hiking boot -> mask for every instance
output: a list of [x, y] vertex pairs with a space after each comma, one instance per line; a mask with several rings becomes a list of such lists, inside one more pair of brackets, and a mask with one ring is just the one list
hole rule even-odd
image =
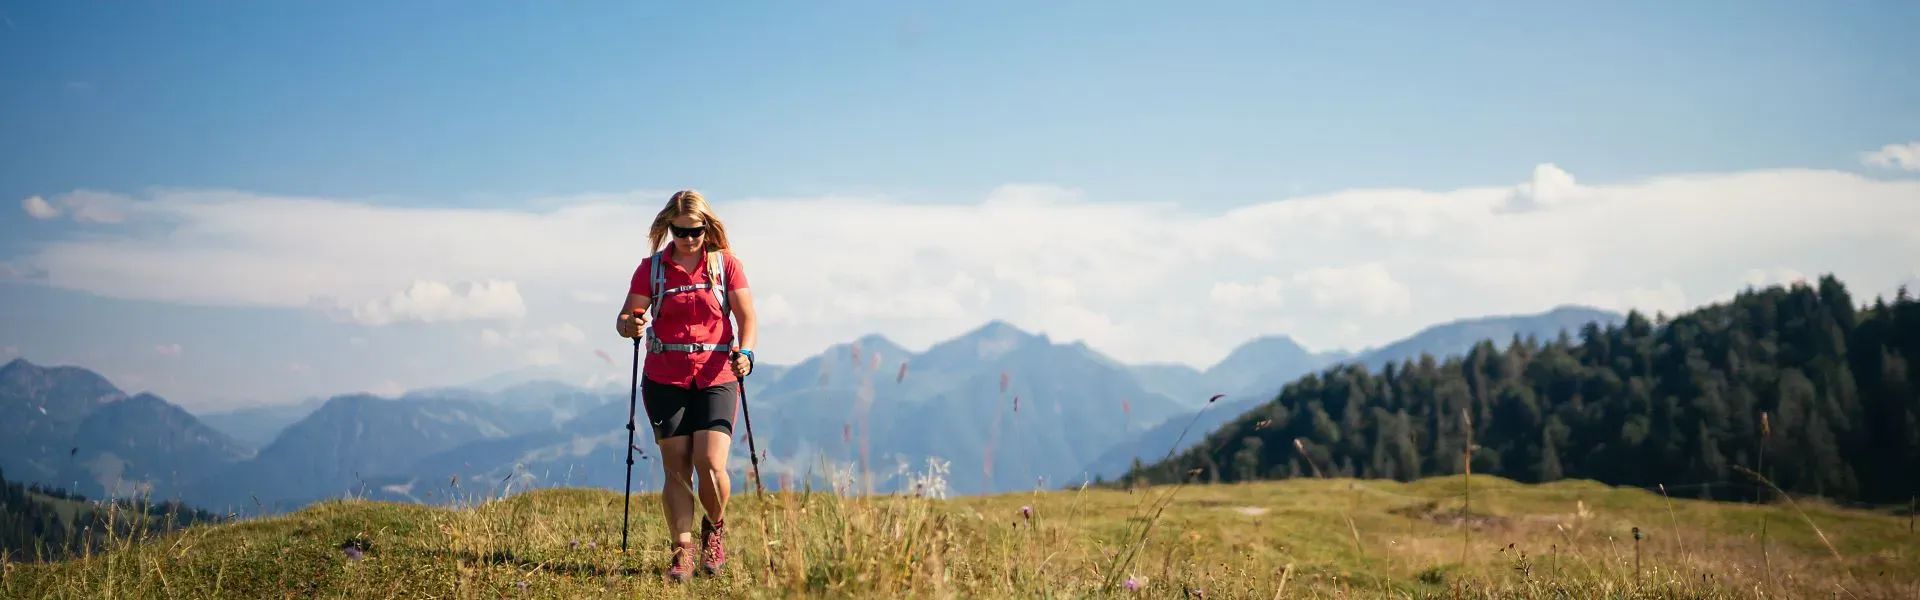
[[703, 516], [702, 523], [702, 542], [703, 546], [702, 567], [708, 574], [717, 574], [727, 560], [724, 545], [725, 529], [724, 518], [719, 522], [713, 522]]
[[670, 567], [666, 573], [666, 578], [671, 582], [685, 582], [690, 578], [695, 568], [695, 557], [696, 549], [693, 543], [690, 541], [685, 543], [676, 542], [671, 561]]

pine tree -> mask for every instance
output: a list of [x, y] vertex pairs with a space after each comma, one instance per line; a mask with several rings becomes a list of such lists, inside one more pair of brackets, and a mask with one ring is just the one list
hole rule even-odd
[[1548, 432], [1543, 432], [1542, 439], [1544, 440], [1539, 453], [1539, 458], [1533, 472], [1533, 480], [1540, 482], [1552, 482], [1563, 478], [1562, 468], [1556, 445]]
[[[1730, 464], [1753, 465], [1764, 452], [1766, 474], [1788, 492], [1862, 501], [1902, 501], [1920, 488], [1920, 411], [1911, 356], [1920, 354], [1920, 305], [1903, 294], [1856, 311], [1838, 281], [1823, 277], [1820, 284], [1743, 291], [1731, 302], [1654, 320], [1632, 311], [1620, 325], [1589, 323], [1542, 346], [1532, 336], [1508, 339], [1503, 348], [1486, 339], [1451, 357], [1425, 355], [1388, 365], [1376, 376], [1360, 365], [1344, 365], [1301, 377], [1270, 403], [1209, 436], [1208, 441], [1165, 463], [1132, 469], [1131, 475], [1169, 482], [1194, 466], [1233, 465], [1226, 478], [1297, 476], [1310, 470], [1290, 445], [1299, 437], [1322, 472], [1402, 479], [1459, 473], [1471, 416], [1477, 448], [1471, 459], [1476, 472], [1535, 482], [1576, 476], [1614, 484], [1701, 483], [1731, 479]], [[1761, 436], [1759, 414], [1771, 414], [1771, 436]]]

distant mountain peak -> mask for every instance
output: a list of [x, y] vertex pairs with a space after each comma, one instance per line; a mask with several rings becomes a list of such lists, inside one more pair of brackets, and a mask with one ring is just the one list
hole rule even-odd
[[961, 335], [960, 339], [1012, 339], [1049, 341], [1049, 337], [1044, 333], [1030, 332], [1002, 319], [992, 319], [971, 331]]
[[7, 363], [4, 367], [0, 367], [0, 378], [9, 379], [14, 379], [28, 376], [31, 374], [45, 370], [43, 368], [30, 362], [24, 358], [15, 358]]
[[1312, 354], [1307, 349], [1290, 336], [1285, 334], [1270, 334], [1253, 338], [1246, 341], [1234, 348], [1235, 352], [1246, 350], [1291, 351], [1303, 354]]
[[1028, 332], [1002, 319], [993, 319], [976, 328], [937, 346], [952, 351], [956, 350], [976, 360], [991, 360], [1028, 346], [1037, 345], [1052, 345], [1047, 335]]
[[977, 328], [976, 331], [985, 332], [1020, 331], [1020, 329], [1009, 321], [999, 318], [995, 318], [987, 321]]
[[1253, 338], [1237, 346], [1220, 361], [1205, 371], [1210, 377], [1217, 377], [1234, 370], [1270, 370], [1275, 364], [1312, 362], [1313, 354], [1288, 335], [1273, 334]]
[[383, 398], [369, 393], [351, 393], [332, 396], [316, 410], [315, 414], [325, 413], [330, 414], [345, 410], [354, 410], [355, 408], [384, 402], [397, 404], [400, 400]]
[[904, 348], [894, 341], [879, 333], [871, 333], [857, 339], [853, 342], [866, 351], [881, 350], [879, 351], [905, 352]]
[[1468, 317], [1432, 324], [1421, 331], [1429, 331], [1454, 326], [1532, 319], [1555, 319], [1574, 318], [1613, 319], [1623, 318], [1624, 314], [1589, 306], [1572, 304], [1560, 304], [1542, 312], [1497, 314]]

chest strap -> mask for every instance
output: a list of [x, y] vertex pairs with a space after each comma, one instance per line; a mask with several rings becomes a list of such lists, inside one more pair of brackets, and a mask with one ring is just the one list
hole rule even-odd
[[[730, 318], [726, 272], [721, 252], [717, 250], [707, 252], [706, 261], [707, 282], [665, 288], [665, 262], [670, 259], [669, 248], [656, 253], [651, 263], [650, 274], [652, 292], [648, 309], [656, 321], [663, 296], [670, 294], [695, 292], [708, 289], [716, 298], [722, 312], [723, 328]], [[649, 354], [658, 354], [664, 352], [709, 352], [732, 351], [732, 343], [718, 344], [675, 344], [663, 343], [655, 334], [650, 320], [645, 337]]]

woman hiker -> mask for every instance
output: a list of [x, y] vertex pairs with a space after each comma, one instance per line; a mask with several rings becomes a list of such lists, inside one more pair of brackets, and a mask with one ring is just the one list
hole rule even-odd
[[[730, 493], [727, 459], [739, 395], [739, 379], [751, 372], [756, 334], [755, 314], [744, 269], [730, 250], [725, 228], [697, 191], [685, 190], [675, 193], [652, 222], [649, 234], [653, 254], [642, 260], [632, 278], [628, 297], [615, 325], [621, 337], [641, 338], [647, 351], [641, 393], [667, 482], [662, 490], [673, 552], [666, 578], [685, 582], [696, 568], [692, 526], [694, 508], [693, 475], [699, 474], [698, 498], [705, 511], [701, 526], [700, 568], [713, 575], [724, 565], [725, 510]], [[662, 249], [662, 243], [671, 231], [672, 242]]]

